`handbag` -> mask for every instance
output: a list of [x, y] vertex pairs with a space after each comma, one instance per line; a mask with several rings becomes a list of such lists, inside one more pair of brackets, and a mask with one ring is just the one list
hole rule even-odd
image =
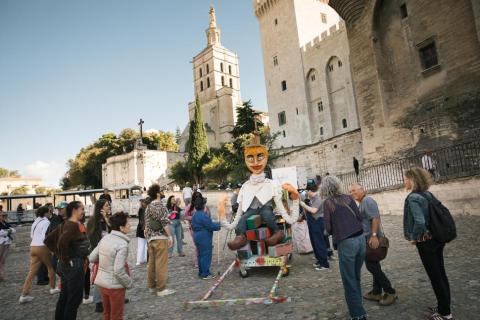
[[[389, 246], [389, 240], [385, 235], [383, 232], [383, 236], [379, 236], [378, 235], [379, 245], [376, 249], [371, 248], [368, 243], [368, 239], [367, 238], [366, 249], [366, 258], [365, 256], [366, 261], [373, 262], [379, 262], [385, 259], [387, 255]], [[383, 227], [383, 223], [382, 226], [382, 230], [384, 230]]]

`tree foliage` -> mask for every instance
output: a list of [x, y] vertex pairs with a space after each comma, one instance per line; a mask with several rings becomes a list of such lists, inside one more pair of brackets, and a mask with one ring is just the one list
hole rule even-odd
[[190, 171], [186, 162], [180, 161], [179, 161], [172, 166], [168, 177], [171, 179], [176, 180], [174, 181], [178, 184], [183, 185], [187, 182], [191, 182], [191, 177]]
[[189, 170], [193, 177], [196, 183], [201, 183], [203, 177], [202, 168], [208, 159], [209, 148], [208, 147], [208, 143], [205, 126], [203, 120], [200, 103], [197, 96], [195, 103], [194, 119], [190, 123], [189, 136], [188, 147], [187, 145], [188, 158], [187, 162]]
[[20, 186], [22, 187], [18, 187], [14, 189], [10, 192], [10, 195], [22, 195], [27, 194], [28, 190], [29, 189], [25, 186]]
[[254, 110], [253, 111], [251, 100], [247, 100], [249, 101], [244, 102], [242, 107], [237, 107], [236, 111], [237, 115], [237, 122], [235, 126], [231, 132], [233, 138], [237, 138], [245, 134], [248, 134], [254, 132], [256, 123], [258, 129], [264, 126], [262, 122], [257, 117], [260, 113]]
[[0, 167], [0, 178], [13, 177], [17, 178], [21, 176], [20, 175], [18, 171], [16, 170], [11, 171], [7, 169], [3, 168]]
[[[63, 189], [91, 187], [94, 188], [101, 188], [102, 184], [102, 166], [109, 157], [126, 153], [131, 152], [134, 148], [137, 139], [139, 139], [139, 133], [133, 129], [123, 129], [119, 135], [112, 133], [108, 133], [104, 134], [98, 139], [91, 144], [81, 149], [74, 159], [70, 159], [67, 164], [68, 170], [60, 183]], [[169, 132], [157, 131], [159, 132], [149, 132], [144, 134], [143, 141], [149, 150], [173, 151], [177, 151], [179, 146], [175, 143], [173, 133]]]

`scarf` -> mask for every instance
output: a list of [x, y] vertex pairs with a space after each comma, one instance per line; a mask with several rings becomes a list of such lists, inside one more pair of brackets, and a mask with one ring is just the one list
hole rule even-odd
[[254, 185], [256, 185], [264, 182], [265, 180], [265, 173], [262, 173], [258, 175], [253, 174], [250, 176], [249, 181]]

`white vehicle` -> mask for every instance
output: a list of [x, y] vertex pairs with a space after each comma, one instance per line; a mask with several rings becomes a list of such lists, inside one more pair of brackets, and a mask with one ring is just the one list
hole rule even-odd
[[113, 191], [112, 198], [112, 213], [122, 211], [127, 213], [131, 216], [137, 216], [140, 205], [140, 200], [143, 194], [143, 187], [136, 185], [131, 186], [121, 186], [110, 189]]

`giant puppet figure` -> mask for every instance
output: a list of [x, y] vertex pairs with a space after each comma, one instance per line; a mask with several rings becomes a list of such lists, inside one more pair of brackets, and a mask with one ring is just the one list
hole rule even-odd
[[[296, 222], [298, 218], [299, 204], [299, 195], [297, 190], [290, 184], [285, 184], [281, 185], [275, 181], [266, 178], [264, 172], [268, 159], [268, 151], [266, 147], [260, 144], [260, 137], [256, 134], [250, 144], [244, 148], [244, 157], [246, 165], [252, 174], [249, 179], [242, 186], [237, 199], [239, 205], [233, 223], [228, 223], [222, 213], [220, 216], [222, 226], [229, 230], [235, 229], [236, 237], [228, 243], [228, 247], [232, 250], [237, 250], [247, 244], [247, 239], [245, 235], [247, 228], [247, 218], [253, 215], [260, 215], [263, 221], [272, 232], [272, 235], [264, 241], [268, 246], [272, 246], [280, 242], [284, 239], [284, 232], [278, 227], [273, 210], [273, 204], [275, 204], [278, 213], [284, 218], [287, 223], [292, 224]], [[293, 202], [293, 208], [291, 216], [286, 211], [282, 202], [282, 189], [288, 191]], [[219, 213], [224, 212], [224, 208], [220, 208]]]

